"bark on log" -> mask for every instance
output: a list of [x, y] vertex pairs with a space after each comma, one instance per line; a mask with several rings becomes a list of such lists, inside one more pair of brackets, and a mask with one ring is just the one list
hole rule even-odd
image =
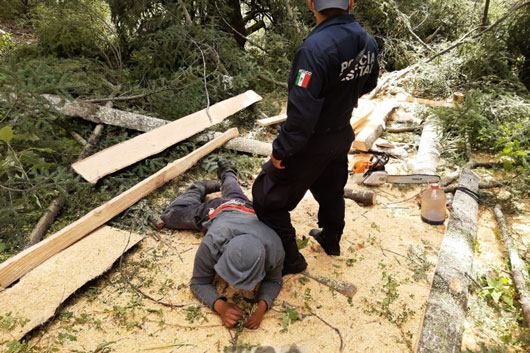
[[354, 201], [363, 205], [370, 206], [376, 205], [376, 195], [374, 192], [365, 190], [345, 188], [344, 193], [344, 197], [347, 198], [354, 200]]
[[164, 125], [170, 121], [162, 119], [155, 118], [139, 114], [127, 112], [111, 108], [84, 102], [72, 102], [57, 96], [44, 94], [43, 97], [56, 109], [63, 114], [80, 118], [97, 123], [112, 125], [145, 132]]
[[[166, 120], [104, 107], [88, 103], [70, 102], [56, 96], [48, 95], [44, 97], [57, 109], [62, 113], [68, 115], [82, 118], [86, 120], [98, 123], [101, 121], [105, 124], [122, 127], [129, 129], [143, 132], [147, 132], [171, 122]], [[240, 152], [269, 156], [271, 149], [267, 143], [255, 140], [238, 138], [223, 146]], [[212, 140], [212, 132], [206, 132], [195, 137], [196, 141], [200, 141], [207, 142]]]
[[417, 155], [414, 164], [414, 173], [419, 174], [436, 174], [436, 171], [441, 151], [440, 141], [441, 135], [441, 130], [439, 126], [439, 122], [435, 117], [429, 117], [426, 121], [424, 125], [419, 146]]
[[[463, 323], [467, 310], [469, 278], [468, 274], [471, 270], [474, 251], [474, 240], [477, 229], [478, 211], [478, 202], [466, 192], [456, 191], [453, 203], [453, 211], [450, 216], [442, 244], [430, 294], [425, 311], [421, 333], [418, 344], [418, 353], [445, 353], [460, 352], [462, 343]], [[459, 182], [461, 186], [466, 187], [472, 191], [477, 193], [480, 177], [473, 172], [464, 168], [461, 174]]]
[[502, 235], [503, 242], [508, 252], [514, 282], [520, 297], [519, 301], [520, 301], [524, 317], [528, 327], [530, 327], [530, 291], [527, 285], [530, 281], [525, 264], [520, 257], [518, 253], [517, 248], [508, 228], [505, 218], [503, 214], [501, 205], [497, 204], [494, 209], [495, 216], [499, 225]]
[[60, 195], [53, 200], [45, 211], [36, 225], [30, 235], [30, 240], [27, 246], [31, 246], [38, 243], [42, 239], [43, 235], [47, 232], [50, 226], [55, 219], [62, 206], [63, 200]]
[[[272, 145], [273, 144], [256, 140], [238, 137], [233, 139], [226, 143], [223, 147], [241, 152], [259, 155], [264, 156], [270, 156], [272, 152]], [[191, 141], [201, 142], [203, 143], [208, 142], [221, 135], [221, 133], [217, 132], [209, 132], [196, 135]]]

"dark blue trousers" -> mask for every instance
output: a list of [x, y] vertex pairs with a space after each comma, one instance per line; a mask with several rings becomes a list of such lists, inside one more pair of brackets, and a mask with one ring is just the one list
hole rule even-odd
[[205, 193], [201, 188], [198, 188], [192, 184], [184, 193], [176, 198], [162, 213], [161, 218], [164, 221], [167, 228], [176, 229], [186, 229], [202, 231], [206, 230], [202, 224], [208, 220], [208, 215], [211, 209], [215, 209], [224, 203], [233, 200], [237, 200], [241, 202], [248, 208], [252, 208], [252, 202], [246, 197], [238, 183], [236, 175], [232, 172], [227, 172], [224, 176], [221, 186], [222, 197], [215, 198], [210, 200], [204, 201]]
[[264, 164], [260, 173], [255, 181], [252, 189], [254, 209], [259, 219], [277, 232], [285, 246], [286, 242], [292, 242], [296, 235], [295, 229], [291, 223], [290, 213], [298, 204], [309, 189], [319, 204], [318, 219], [319, 227], [341, 235], [345, 224], [344, 219], [345, 213], [344, 190], [348, 175], [348, 164], [347, 155], [352, 143], [354, 136], [352, 129], [346, 129], [337, 133], [318, 135], [314, 135], [303, 150], [284, 162], [286, 169], [276, 169], [270, 161]]

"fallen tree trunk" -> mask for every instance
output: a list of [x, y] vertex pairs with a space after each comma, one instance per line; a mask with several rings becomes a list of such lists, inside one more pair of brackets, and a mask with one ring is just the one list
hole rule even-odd
[[118, 126], [139, 131], [148, 131], [167, 124], [167, 120], [155, 118], [135, 113], [127, 112], [112, 108], [84, 102], [72, 102], [57, 96], [44, 94], [43, 97], [56, 109], [63, 114], [81, 118], [98, 124], [101, 123], [109, 125]]
[[518, 253], [517, 248], [508, 228], [505, 218], [503, 214], [501, 205], [497, 204], [494, 209], [495, 216], [499, 225], [502, 235], [502, 239], [508, 253], [514, 282], [520, 297], [519, 301], [521, 304], [524, 317], [528, 327], [530, 327], [530, 291], [527, 284], [530, 280], [525, 264], [520, 257]]
[[154, 190], [181, 174], [190, 168], [202, 158], [231, 139], [238, 136], [238, 129], [230, 129], [216, 139], [197, 149], [186, 156], [171, 163], [156, 173], [100, 206], [66, 227], [33, 246], [8, 259], [0, 265], [0, 286], [5, 288], [29, 271], [105, 223], [134, 204]]
[[441, 151], [440, 141], [441, 135], [441, 130], [439, 126], [439, 122], [435, 117], [431, 117], [426, 120], [424, 125], [416, 158], [414, 164], [414, 174], [426, 174], [435, 175], [437, 168]]
[[[226, 143], [223, 147], [241, 152], [259, 155], [264, 156], [270, 156], [272, 153], [272, 145], [273, 144], [256, 140], [238, 137], [233, 139]], [[206, 132], [198, 135], [191, 140], [204, 143], [210, 141], [220, 136], [222, 134], [218, 132]]]
[[344, 191], [344, 197], [347, 198], [351, 199], [360, 204], [368, 206], [372, 206], [376, 204], [376, 195], [374, 192], [365, 190], [345, 188]]
[[[468, 298], [469, 273], [472, 265], [474, 250], [474, 241], [477, 229], [478, 213], [478, 201], [467, 193], [459, 190], [455, 195], [453, 203], [453, 210], [450, 215], [442, 244], [440, 249], [438, 262], [435, 272], [432, 285], [423, 320], [422, 330], [418, 343], [417, 353], [447, 353], [460, 352], [462, 343], [463, 323], [466, 314]], [[464, 169], [461, 174], [459, 184], [473, 192], [477, 193], [480, 179], [474, 172]]]

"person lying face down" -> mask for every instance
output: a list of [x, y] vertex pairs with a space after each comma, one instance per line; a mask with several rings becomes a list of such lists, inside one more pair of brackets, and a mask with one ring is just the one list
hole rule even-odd
[[[280, 239], [272, 229], [257, 219], [250, 200], [245, 196], [237, 182], [236, 171], [225, 161], [218, 161], [218, 176], [222, 182], [222, 186], [213, 181], [203, 181], [195, 182], [181, 195], [174, 200], [163, 212], [161, 217], [168, 228], [206, 231], [195, 257], [190, 289], [199, 300], [219, 314], [224, 325], [232, 328], [244, 315], [244, 311], [234, 304], [228, 302], [226, 297], [219, 294], [214, 285], [214, 280], [216, 274], [234, 288], [247, 291], [258, 287], [256, 296], [257, 308], [246, 320], [245, 327], [255, 330], [259, 327], [265, 313], [272, 305], [282, 286], [282, 272], [284, 252]], [[222, 197], [204, 201], [205, 194], [222, 190]]]

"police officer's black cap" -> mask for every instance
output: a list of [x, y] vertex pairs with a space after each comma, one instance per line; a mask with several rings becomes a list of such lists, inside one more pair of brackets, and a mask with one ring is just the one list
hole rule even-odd
[[336, 8], [344, 10], [348, 10], [349, 6], [350, 0], [313, 0], [314, 7], [316, 11], [320, 12], [323, 10], [331, 8]]

